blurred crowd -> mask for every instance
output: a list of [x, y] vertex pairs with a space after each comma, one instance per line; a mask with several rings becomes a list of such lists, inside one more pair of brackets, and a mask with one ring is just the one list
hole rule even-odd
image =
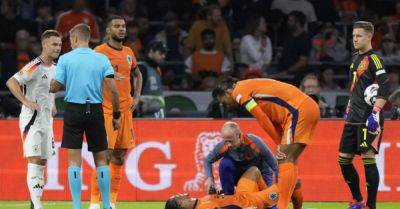
[[[312, 92], [307, 86], [312, 79], [318, 91], [346, 89], [348, 80], [348, 66], [352, 53], [351, 30], [354, 20], [365, 20], [373, 22], [375, 29], [373, 47], [382, 59], [391, 75], [391, 82], [394, 93], [399, 85], [400, 57], [400, 1], [348, 0], [164, 0], [148, 1], [144, 0], [0, 0], [0, 91], [5, 89], [6, 80], [33, 58], [39, 55], [41, 48], [39, 37], [44, 30], [54, 28], [63, 34], [63, 54], [71, 49], [68, 42], [68, 31], [77, 23], [84, 22], [90, 25], [92, 33], [91, 45], [96, 46], [104, 40], [104, 21], [112, 14], [122, 15], [127, 20], [127, 36], [125, 44], [133, 49], [139, 61], [145, 61], [148, 56], [147, 46], [156, 41], [165, 45], [166, 49], [160, 68], [162, 86], [163, 90], [208, 91], [214, 89], [220, 76], [231, 75], [242, 79], [262, 77], [268, 77], [289, 82], [301, 88], [306, 92]], [[324, 113], [332, 114], [332, 110]]]

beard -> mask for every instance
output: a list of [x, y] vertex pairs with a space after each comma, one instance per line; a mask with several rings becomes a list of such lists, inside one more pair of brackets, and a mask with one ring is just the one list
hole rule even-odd
[[125, 35], [123, 38], [121, 38], [116, 35], [112, 35], [111, 38], [112, 39], [115, 41], [120, 42], [121, 42], [125, 41], [126, 37]]

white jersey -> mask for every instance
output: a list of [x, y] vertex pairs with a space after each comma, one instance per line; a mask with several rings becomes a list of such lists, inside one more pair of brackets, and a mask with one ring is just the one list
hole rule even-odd
[[51, 127], [53, 120], [52, 114], [52, 110], [54, 103], [54, 94], [49, 92], [50, 88], [50, 83], [53, 78], [55, 74], [55, 65], [53, 64], [50, 66], [43, 66], [43, 61], [38, 57], [33, 60], [26, 65], [17, 73], [13, 76], [19, 83], [23, 88], [24, 93], [26, 98], [31, 101], [36, 103], [40, 106], [40, 110], [36, 113], [23, 105], [21, 110], [20, 117], [20, 128], [25, 129], [28, 124], [37, 126], [42, 127]]

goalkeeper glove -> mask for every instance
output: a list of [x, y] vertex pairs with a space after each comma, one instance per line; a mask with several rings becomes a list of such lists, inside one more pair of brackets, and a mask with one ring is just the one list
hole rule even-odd
[[380, 120], [380, 114], [381, 108], [376, 106], [375, 105], [371, 113], [366, 122], [367, 130], [373, 134], [379, 134], [381, 130], [379, 122]]

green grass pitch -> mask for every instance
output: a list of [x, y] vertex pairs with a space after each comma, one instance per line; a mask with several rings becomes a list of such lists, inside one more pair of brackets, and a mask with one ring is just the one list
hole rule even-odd
[[[117, 205], [117, 209], [163, 209], [164, 203], [160, 202], [118, 202]], [[346, 209], [347, 203], [327, 203], [311, 202], [309, 203], [305, 203], [303, 207], [305, 209]], [[29, 209], [29, 202], [23, 201], [0, 201], [0, 209]], [[50, 202], [48, 201], [43, 203], [44, 209], [71, 209], [72, 207], [71, 202], [59, 201], [54, 201]], [[400, 209], [400, 203], [378, 203], [377, 208], [382, 209]], [[86, 201], [82, 207], [86, 209], [88, 207], [88, 203]]]

